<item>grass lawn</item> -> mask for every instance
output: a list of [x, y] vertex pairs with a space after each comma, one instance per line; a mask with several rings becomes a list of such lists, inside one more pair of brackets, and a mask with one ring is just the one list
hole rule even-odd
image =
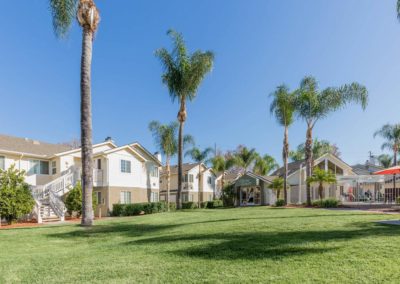
[[79, 283], [86, 282], [109, 283], [130, 283], [134, 282], [157, 283], [225, 282], [328, 283], [400, 283], [400, 226], [381, 225], [374, 222], [378, 220], [399, 219], [400, 215], [387, 215], [373, 214], [356, 211], [341, 211], [310, 209], [274, 209], [265, 207], [232, 209], [191, 211], [98, 221], [93, 229], [83, 229], [76, 225], [50, 226], [4, 230], [0, 230], [0, 283], [31, 282], [42, 283]]

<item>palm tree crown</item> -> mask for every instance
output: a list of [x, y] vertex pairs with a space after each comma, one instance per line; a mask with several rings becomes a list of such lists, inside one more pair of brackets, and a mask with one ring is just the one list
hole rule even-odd
[[291, 93], [286, 85], [281, 85], [277, 87], [276, 91], [271, 94], [271, 97], [273, 97], [273, 100], [270, 106], [270, 112], [274, 115], [280, 125], [284, 126], [289, 126], [293, 123], [295, 108], [295, 97], [293, 93]]
[[237, 151], [234, 153], [232, 158], [236, 166], [240, 168], [245, 172], [246, 172], [251, 165], [256, 159], [259, 156], [255, 149], [248, 149], [247, 147], [243, 146], [239, 146]]
[[380, 165], [385, 168], [389, 168], [392, 164], [393, 159], [390, 155], [386, 154], [380, 154], [382, 155], [378, 156], [378, 160]]
[[[327, 153], [329, 153], [339, 157], [340, 153], [339, 149], [336, 144], [333, 144], [326, 140], [320, 140], [316, 138], [313, 142], [312, 148], [313, 156], [314, 157], [318, 158]], [[292, 161], [301, 161], [305, 159], [305, 143], [301, 143], [303, 144], [298, 145], [295, 151], [290, 151], [289, 156]]]
[[276, 191], [277, 199], [281, 198], [280, 197], [280, 193], [284, 188], [284, 179], [282, 177], [278, 177], [273, 180], [272, 183], [268, 185], [268, 189], [269, 188], [275, 191]]
[[319, 195], [320, 199], [322, 200], [323, 187], [324, 183], [332, 184], [337, 182], [336, 177], [332, 172], [323, 170], [324, 169], [316, 168], [313, 172], [312, 176], [307, 178], [307, 183], [309, 184], [316, 183], [320, 186], [318, 187]]
[[156, 51], [156, 55], [163, 65], [165, 72], [162, 76], [162, 81], [168, 87], [170, 95], [173, 100], [178, 99], [179, 101], [183, 101], [187, 99], [192, 100], [195, 98], [197, 90], [201, 82], [207, 73], [212, 69], [214, 57], [213, 53], [210, 51], [203, 52], [201, 51], [197, 51], [192, 54], [188, 54], [186, 46], [182, 35], [174, 30], [169, 30], [167, 33], [171, 38], [174, 44], [174, 47], [171, 54], [164, 48], [159, 49]]
[[382, 150], [388, 150], [393, 151], [393, 161], [394, 165], [397, 165], [397, 154], [399, 153], [400, 149], [400, 124], [386, 124], [374, 133], [374, 137], [379, 136], [385, 139], [385, 142], [381, 145]]
[[213, 151], [213, 149], [209, 147], [203, 150], [197, 147], [193, 147], [193, 148], [186, 151], [185, 156], [189, 156], [192, 160], [198, 163], [203, 163], [207, 164], [210, 160], [209, 157], [210, 155]]
[[272, 171], [279, 168], [279, 166], [275, 159], [271, 156], [267, 154], [263, 156], [264, 157], [259, 156], [256, 158], [253, 169], [253, 172], [259, 175], [261, 175], [265, 176], [269, 174]]

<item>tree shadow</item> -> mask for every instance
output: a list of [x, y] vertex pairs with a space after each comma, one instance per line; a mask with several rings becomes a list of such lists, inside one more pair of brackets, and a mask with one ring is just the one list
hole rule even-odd
[[[339, 249], [343, 246], [343, 242], [353, 239], [375, 236], [398, 236], [400, 232], [400, 227], [389, 226], [372, 223], [357, 223], [349, 225], [352, 229], [321, 231], [294, 231], [272, 232], [222, 233], [212, 234], [192, 234], [156, 237], [132, 241], [124, 244], [146, 245], [151, 244], [176, 244], [172, 247], [178, 248], [167, 252], [182, 257], [209, 259], [233, 260], [239, 260], [272, 259], [277, 260], [285, 257], [300, 256], [310, 254], [323, 253]], [[185, 246], [185, 242], [191, 246], [184, 248], [179, 248]]]

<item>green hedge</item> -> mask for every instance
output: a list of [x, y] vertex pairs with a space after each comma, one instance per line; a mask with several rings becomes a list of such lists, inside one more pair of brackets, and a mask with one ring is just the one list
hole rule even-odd
[[166, 206], [164, 202], [153, 202], [151, 203], [146, 203], [124, 204], [114, 204], [113, 207], [112, 216], [134, 216], [142, 214], [149, 214], [165, 212], [166, 210]]
[[182, 205], [182, 209], [194, 209], [198, 208], [198, 204], [194, 202], [183, 202]]
[[281, 207], [285, 206], [285, 200], [283, 199], [278, 199], [275, 204], [276, 207]]
[[324, 199], [321, 201], [322, 200], [315, 201], [311, 204], [315, 207], [328, 208], [337, 208], [339, 205], [339, 201], [337, 199], [331, 198], [326, 198], [328, 199]]
[[207, 203], [205, 208], [210, 209], [219, 208], [223, 207], [223, 201], [221, 200], [215, 200], [206, 202]]

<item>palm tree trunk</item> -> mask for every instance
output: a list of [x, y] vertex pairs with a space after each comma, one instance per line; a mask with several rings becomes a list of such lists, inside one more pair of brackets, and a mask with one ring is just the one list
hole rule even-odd
[[322, 203], [323, 197], [322, 196], [323, 190], [323, 186], [320, 182], [319, 189], [319, 194], [320, 200]]
[[92, 226], [94, 217], [92, 205], [93, 179], [93, 161], [92, 138], [92, 124], [91, 101], [91, 70], [92, 54], [93, 32], [86, 28], [83, 28], [83, 35], [82, 52], [81, 61], [81, 141], [82, 177], [82, 215], [81, 226]]
[[167, 179], [167, 210], [169, 213], [170, 209], [170, 200], [169, 202], [170, 194], [170, 157], [168, 154], [166, 157], [166, 163]]
[[[308, 125], [306, 136], [305, 154], [306, 166], [306, 177], [309, 178], [312, 176], [312, 162], [313, 158], [312, 151], [312, 129], [310, 125]], [[306, 187], [307, 206], [311, 206], [311, 185], [307, 182]]]
[[177, 209], [181, 209], [181, 204], [182, 206], [181, 200], [182, 184], [183, 172], [182, 174], [183, 154], [183, 131], [184, 125], [186, 118], [186, 111], [185, 100], [183, 97], [181, 100], [180, 109], [178, 113], [179, 128], [178, 141], [178, 182], [177, 203]]
[[287, 197], [287, 185], [288, 167], [288, 154], [289, 150], [288, 137], [288, 128], [289, 127], [285, 126], [284, 136], [283, 147], [283, 154], [284, 172], [284, 183], [283, 181], [284, 189], [284, 202], [286, 206], [288, 202]]
[[[393, 158], [394, 162], [394, 166], [397, 166], [397, 154], [398, 150], [396, 146], [394, 149], [394, 154]], [[393, 195], [395, 196], [396, 194], [396, 174], [394, 174], [393, 177]], [[395, 199], [395, 197], [393, 198]], [[397, 200], [393, 200], [395, 201]]]
[[198, 186], [198, 208], [200, 208], [201, 202], [200, 200], [201, 196], [200, 190], [201, 184], [202, 173], [201, 172], [201, 163], [199, 163], [199, 171]]
[[278, 188], [277, 193], [277, 200], [281, 199], [280, 198], [280, 191]]

